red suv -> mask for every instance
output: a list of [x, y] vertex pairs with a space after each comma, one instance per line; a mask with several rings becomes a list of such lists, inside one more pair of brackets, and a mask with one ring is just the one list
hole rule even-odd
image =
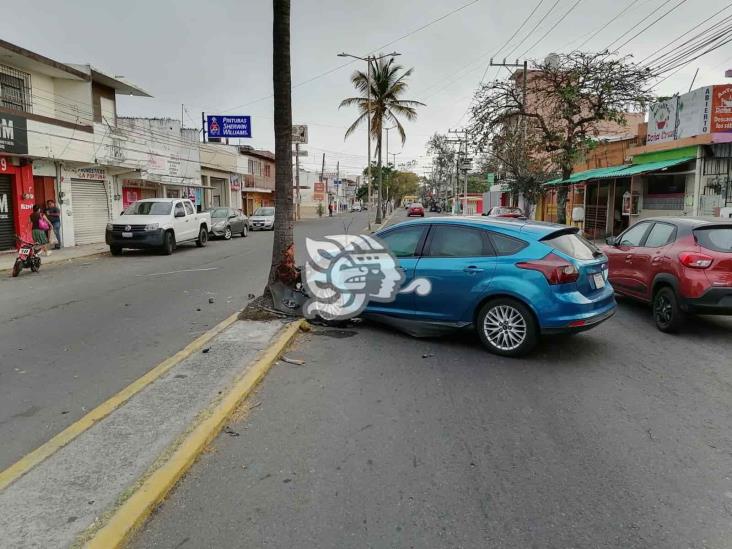
[[617, 237], [609, 237], [603, 251], [609, 259], [609, 279], [616, 293], [652, 303], [655, 323], [662, 332], [678, 331], [688, 313], [732, 315], [732, 222], [716, 222], [690, 218], [663, 218], [644, 219], [632, 226]]

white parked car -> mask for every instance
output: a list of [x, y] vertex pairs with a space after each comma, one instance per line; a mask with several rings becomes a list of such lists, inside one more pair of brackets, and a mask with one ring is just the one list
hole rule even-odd
[[168, 256], [180, 242], [195, 242], [198, 247], [206, 246], [211, 225], [211, 215], [206, 212], [198, 213], [190, 200], [175, 198], [155, 198], [137, 201], [126, 208], [119, 217], [107, 224], [105, 239], [113, 255], [119, 255], [124, 248], [137, 249], [158, 249]]
[[253, 214], [249, 219], [249, 229], [252, 230], [274, 230], [275, 208], [273, 207], [260, 207], [255, 210]]
[[353, 205], [351, 208], [351, 212], [359, 212], [363, 209], [362, 208], [360, 204], [353, 204]]

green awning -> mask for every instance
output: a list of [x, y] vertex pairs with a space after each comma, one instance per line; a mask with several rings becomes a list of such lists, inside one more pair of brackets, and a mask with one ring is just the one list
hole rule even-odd
[[661, 171], [673, 166], [691, 161], [696, 157], [684, 157], [680, 158], [639, 164], [622, 165], [605, 168], [599, 168], [576, 173], [571, 175], [569, 179], [563, 181], [559, 178], [546, 182], [545, 186], [553, 186], [561, 184], [573, 184], [594, 179], [600, 179], [626, 177], [650, 172]]

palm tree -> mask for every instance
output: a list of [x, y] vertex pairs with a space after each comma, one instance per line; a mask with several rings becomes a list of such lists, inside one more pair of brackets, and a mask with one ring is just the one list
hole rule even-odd
[[417, 114], [415, 107], [424, 106], [420, 101], [400, 99], [408, 87], [406, 80], [414, 72], [411, 68], [403, 72], [403, 67], [394, 63], [394, 58], [387, 59], [377, 55], [377, 60], [371, 72], [370, 85], [370, 102], [368, 97], [369, 83], [369, 78], [367, 74], [361, 71], [355, 71], [351, 78], [352, 83], [361, 96], [345, 98], [338, 107], [356, 105], [361, 113], [345, 133], [345, 139], [350, 135], [370, 116], [371, 120], [371, 138], [376, 140], [378, 184], [378, 201], [376, 222], [380, 224], [382, 217], [382, 131], [385, 123], [395, 124], [403, 145], [406, 139], [406, 134], [399, 117], [403, 117], [408, 121], [416, 120]]
[[291, 283], [295, 274], [294, 263], [294, 245], [292, 211], [292, 164], [291, 160], [292, 124], [290, 48], [290, 0], [273, 0], [273, 77], [275, 152], [275, 178], [276, 204], [271, 268], [264, 294], [270, 295], [270, 284], [277, 280], [287, 283]]

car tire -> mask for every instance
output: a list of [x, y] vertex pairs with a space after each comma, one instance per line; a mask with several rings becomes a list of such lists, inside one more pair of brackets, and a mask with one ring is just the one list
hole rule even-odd
[[208, 232], [205, 227], [202, 227], [199, 232], [199, 235], [195, 242], [197, 247], [204, 247], [207, 245], [208, 239]]
[[110, 246], [109, 248], [111, 256], [120, 256], [122, 253], [122, 247], [118, 246]]
[[241, 234], [242, 237], [245, 238], [248, 236], [248, 229], [246, 225], [244, 225], [243, 230]]
[[232, 233], [230, 225], [229, 227], [228, 225], [225, 229], [223, 236], [223, 238], [226, 240], [230, 240], [232, 237]]
[[19, 276], [20, 272], [22, 271], [23, 265], [22, 261], [20, 259], [16, 259], [11, 272], [12, 277], [16, 277]]
[[679, 306], [678, 299], [674, 290], [670, 287], [663, 287], [655, 293], [653, 300], [653, 314], [656, 327], [661, 331], [667, 333], [677, 333], [685, 322], [686, 316]]
[[163, 240], [163, 244], [161, 249], [162, 255], [171, 255], [175, 248], [175, 238], [173, 232], [169, 231], [164, 234]]
[[527, 354], [534, 348], [538, 341], [539, 331], [537, 323], [530, 309], [524, 304], [517, 300], [510, 298], [498, 298], [488, 302], [482, 306], [477, 316], [476, 329], [482, 343], [487, 350], [498, 355], [510, 357], [517, 357]]

